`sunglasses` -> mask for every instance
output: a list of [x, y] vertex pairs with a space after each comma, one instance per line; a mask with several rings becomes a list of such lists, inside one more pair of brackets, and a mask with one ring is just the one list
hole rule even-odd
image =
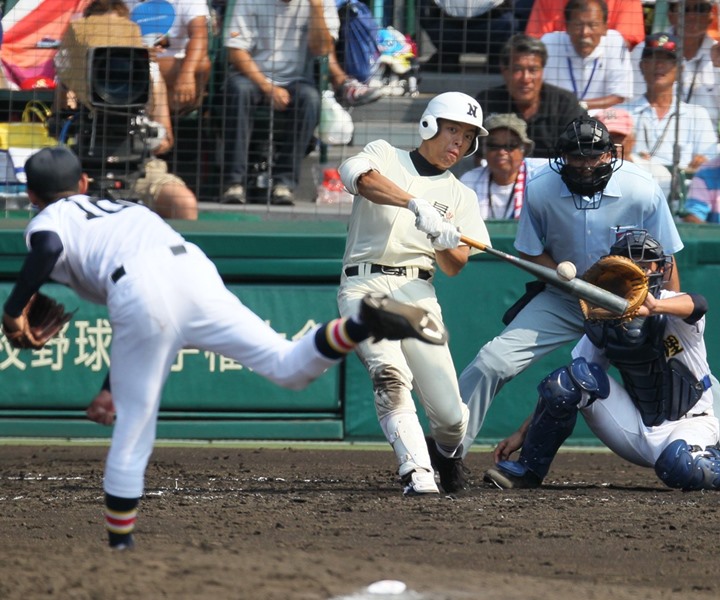
[[504, 150], [510, 152], [518, 149], [524, 146], [520, 143], [508, 144], [486, 143], [485, 148], [489, 151], [499, 151]]
[[[685, 14], [690, 13], [709, 14], [712, 9], [712, 4], [697, 4], [695, 5], [685, 6]], [[679, 3], [673, 3], [669, 5], [672, 12], [678, 12], [679, 7]]]

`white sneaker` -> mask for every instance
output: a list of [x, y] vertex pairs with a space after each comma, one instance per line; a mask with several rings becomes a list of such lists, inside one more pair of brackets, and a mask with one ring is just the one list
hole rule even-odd
[[226, 204], [245, 204], [246, 200], [246, 192], [244, 186], [240, 184], [234, 184], [229, 187], [224, 193], [221, 199], [221, 203]]
[[429, 494], [439, 494], [439, 490], [435, 481], [434, 472], [420, 469], [411, 472], [402, 477], [403, 491], [403, 495], [408, 496], [413, 496]]
[[278, 184], [273, 187], [271, 202], [274, 205], [281, 205], [290, 206], [294, 205], [294, 194], [291, 188], [285, 184]]

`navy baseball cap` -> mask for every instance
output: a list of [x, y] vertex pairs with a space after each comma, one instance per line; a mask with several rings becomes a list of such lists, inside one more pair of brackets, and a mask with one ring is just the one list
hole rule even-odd
[[25, 171], [27, 178], [27, 188], [42, 197], [49, 197], [64, 192], [69, 192], [77, 190], [79, 181], [82, 175], [82, 167], [79, 159], [75, 153], [65, 146], [56, 146], [43, 148], [28, 158], [25, 164]]
[[678, 60], [679, 39], [674, 35], [664, 32], [648, 35], [645, 40], [645, 45], [642, 52], [641, 58], [644, 59], [659, 53], [663, 53], [673, 59]]

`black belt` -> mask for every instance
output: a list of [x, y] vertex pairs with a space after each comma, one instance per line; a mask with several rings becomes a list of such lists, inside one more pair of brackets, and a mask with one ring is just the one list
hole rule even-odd
[[[370, 273], [382, 273], [386, 275], [401, 276], [407, 276], [407, 267], [392, 267], [376, 264], [370, 264]], [[347, 277], [357, 276], [360, 271], [359, 266], [351, 266], [345, 268], [344, 272]], [[418, 278], [424, 280], [428, 280], [432, 278], [432, 272], [422, 269], [418, 269]]]
[[[111, 281], [115, 284], [127, 273], [123, 265], [114, 270], [110, 276]], [[173, 255], [181, 255], [187, 253], [187, 249], [184, 245], [171, 246], [170, 249]]]

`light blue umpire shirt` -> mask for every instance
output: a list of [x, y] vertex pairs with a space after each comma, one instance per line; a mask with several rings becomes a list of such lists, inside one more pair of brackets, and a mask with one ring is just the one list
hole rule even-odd
[[[536, 257], [546, 250], [555, 262], [570, 261], [575, 263], [579, 276], [602, 256], [607, 254], [611, 245], [616, 241], [617, 232], [635, 228], [646, 229], [663, 247], [666, 254], [674, 254], [682, 249], [683, 245], [664, 194], [649, 172], [642, 170], [629, 162], [624, 162], [612, 176], [603, 192], [598, 209], [577, 209], [573, 196], [561, 179], [548, 165], [535, 173], [526, 188], [526, 195], [520, 217], [514, 246], [520, 252]], [[577, 196], [578, 202], [589, 203], [591, 199]]]

